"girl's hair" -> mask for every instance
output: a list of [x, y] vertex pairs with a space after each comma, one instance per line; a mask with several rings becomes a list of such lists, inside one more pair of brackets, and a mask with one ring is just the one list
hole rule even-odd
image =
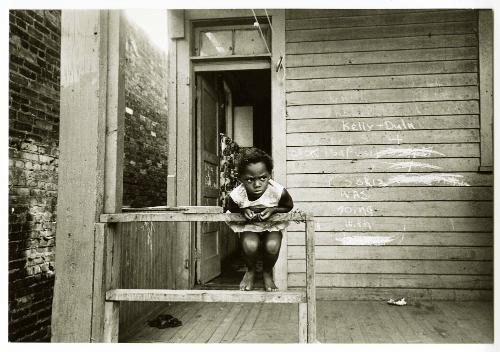
[[246, 148], [241, 148], [236, 157], [236, 167], [239, 177], [244, 172], [247, 165], [260, 162], [264, 163], [269, 173], [271, 173], [273, 169], [273, 162], [271, 157], [267, 153], [260, 149], [253, 147], [244, 147]]

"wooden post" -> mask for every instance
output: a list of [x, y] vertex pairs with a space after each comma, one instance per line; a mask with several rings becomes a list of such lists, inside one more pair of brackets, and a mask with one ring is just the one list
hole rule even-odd
[[[274, 167], [274, 179], [286, 187], [286, 113], [285, 88], [285, 10], [272, 10], [271, 14], [273, 30], [272, 38], [271, 79], [271, 100], [272, 118], [271, 116], [272, 130], [272, 154], [275, 162]], [[285, 232], [282, 241], [280, 254], [275, 266], [274, 275], [275, 281], [280, 290], [286, 290], [288, 277], [287, 256], [288, 245], [287, 244], [287, 237]], [[277, 66], [280, 61], [284, 65], [278, 70]]]
[[480, 166], [479, 171], [493, 172], [493, 79], [493, 13], [490, 8], [489, 10], [479, 10], [478, 21], [479, 57], [479, 76], [480, 104], [480, 131], [481, 137], [480, 142]]
[[307, 308], [307, 342], [312, 343], [316, 341], [316, 299], [315, 276], [315, 223], [313, 217], [308, 215], [306, 222], [306, 274], [306, 286]]
[[308, 323], [307, 314], [308, 309], [307, 308], [307, 303], [299, 303], [298, 306], [298, 323], [299, 343], [307, 343], [307, 333], [308, 329], [307, 327]]
[[103, 320], [104, 311], [102, 285], [94, 275], [102, 276], [102, 263], [95, 263], [103, 254], [102, 241], [104, 229], [95, 225], [106, 206], [107, 211], [121, 212], [121, 165], [123, 130], [123, 82], [119, 63], [120, 59], [119, 28], [118, 12], [103, 10], [63, 10], [61, 24], [61, 84], [60, 155], [58, 187], [56, 265], [57, 273], [55, 283], [52, 316], [52, 342], [89, 342], [97, 335], [93, 328], [96, 323], [96, 311]]
[[[121, 279], [120, 272], [120, 265], [121, 241], [119, 237], [119, 232], [120, 224], [107, 224], [105, 234], [105, 292], [110, 291], [108, 290], [119, 288]], [[103, 316], [103, 342], [118, 342], [119, 322], [119, 302], [105, 302]]]

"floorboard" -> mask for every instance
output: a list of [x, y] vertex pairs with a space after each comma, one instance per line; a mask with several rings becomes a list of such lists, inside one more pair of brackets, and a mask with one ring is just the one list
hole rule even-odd
[[[370, 301], [319, 301], [317, 305], [318, 341], [325, 343], [493, 343], [493, 302], [484, 302], [418, 301], [401, 307], [388, 305], [384, 302]], [[298, 338], [297, 304], [204, 303], [180, 303], [170, 304], [163, 313], [172, 315], [182, 321], [183, 325], [176, 328], [159, 329], [148, 327], [145, 322], [144, 328], [122, 342], [149, 342], [192, 343], [198, 342], [219, 343], [296, 343]]]

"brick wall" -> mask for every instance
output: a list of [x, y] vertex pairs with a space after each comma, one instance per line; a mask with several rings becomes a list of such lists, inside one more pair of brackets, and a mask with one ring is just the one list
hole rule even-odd
[[[59, 122], [60, 48], [60, 11], [43, 11], [12, 10], [10, 14], [9, 121], [9, 341], [49, 341], [52, 297], [55, 269], [54, 247], [55, 243]], [[146, 206], [166, 203], [167, 148], [166, 117], [166, 63], [164, 53], [149, 43], [146, 35], [134, 25], [127, 23], [126, 76], [126, 98], [124, 190], [124, 205]]]
[[54, 277], [55, 214], [57, 195], [58, 131], [59, 115], [60, 11], [11, 11], [9, 18], [10, 23], [9, 124], [9, 324], [9, 341], [48, 341], [50, 337], [51, 306]]
[[126, 53], [125, 86], [126, 97], [125, 140], [124, 186], [123, 204], [135, 207], [166, 205], [167, 191], [167, 116], [167, 68], [166, 53], [152, 44], [145, 33], [130, 21], [126, 21]]

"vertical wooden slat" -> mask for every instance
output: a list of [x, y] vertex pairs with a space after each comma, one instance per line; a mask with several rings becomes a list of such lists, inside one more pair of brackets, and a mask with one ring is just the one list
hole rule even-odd
[[[177, 40], [173, 39], [169, 39], [168, 52], [168, 93], [167, 97], [168, 101], [168, 117], [167, 121], [168, 145], [168, 154], [167, 167], [168, 171], [167, 180], [167, 204], [170, 206], [177, 206], [176, 189], [176, 183], [177, 147], [177, 49]], [[168, 10], [168, 21], [169, 23], [172, 16], [172, 10]]]
[[118, 342], [119, 322], [119, 308], [120, 302], [105, 302], [104, 311], [104, 333], [103, 342], [111, 342], [116, 343]]
[[479, 10], [478, 22], [479, 56], [479, 81], [480, 101], [481, 149], [480, 171], [493, 171], [493, 15], [492, 10]]
[[308, 341], [308, 316], [307, 312], [308, 310], [307, 303], [299, 303], [298, 306], [298, 327], [299, 343], [307, 343]]
[[124, 70], [125, 58], [125, 35], [123, 25], [123, 13], [119, 10], [109, 10], [108, 26], [107, 75], [106, 126], [104, 180], [104, 213], [114, 213], [121, 212], [123, 193], [123, 169], [124, 147], [124, 127], [125, 105], [125, 74]]
[[[122, 241], [120, 237], [121, 224], [107, 224], [105, 228], [105, 290], [108, 291], [112, 289], [120, 288], [121, 280], [121, 247]], [[105, 342], [118, 342], [119, 311], [119, 302], [105, 302], [104, 311], [104, 332], [103, 334]]]
[[[285, 73], [285, 10], [273, 10], [271, 14], [273, 27], [272, 40], [271, 88], [271, 106], [272, 112], [271, 116], [272, 132], [272, 154], [274, 162], [274, 167], [273, 176], [275, 180], [286, 187], [286, 113], [285, 90], [285, 84], [286, 80]], [[286, 232], [284, 234], [280, 250], [280, 254], [274, 269], [274, 278], [276, 283], [280, 290], [286, 290], [288, 286], [287, 283], [287, 249], [288, 249]], [[277, 72], [277, 66], [280, 62], [284, 65]]]
[[316, 298], [315, 275], [315, 224], [314, 220], [308, 216], [308, 220], [306, 220], [306, 285], [307, 307], [307, 340], [310, 344], [316, 341]]

